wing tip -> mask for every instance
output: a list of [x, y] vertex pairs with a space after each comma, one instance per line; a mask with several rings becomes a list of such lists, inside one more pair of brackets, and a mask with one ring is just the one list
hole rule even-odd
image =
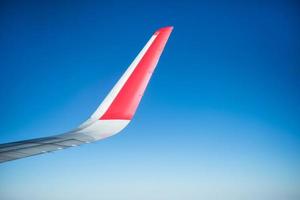
[[160, 28], [155, 32], [155, 34], [164, 33], [162, 32], [167, 32], [171, 33], [174, 27], [172, 26], [168, 26]]

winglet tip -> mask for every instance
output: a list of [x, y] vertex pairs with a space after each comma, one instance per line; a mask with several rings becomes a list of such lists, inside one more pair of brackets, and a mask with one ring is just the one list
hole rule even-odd
[[173, 29], [175, 27], [171, 26], [165, 26], [167, 27], [163, 27], [159, 29], [154, 33], [157, 34], [164, 32], [169, 32], [170, 33]]

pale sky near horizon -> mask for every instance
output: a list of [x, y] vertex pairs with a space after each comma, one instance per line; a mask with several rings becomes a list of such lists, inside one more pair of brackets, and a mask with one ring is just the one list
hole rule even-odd
[[72, 129], [85, 120], [96, 108], [154, 32], [160, 27], [172, 25], [174, 29], [134, 118], [128, 127], [121, 133], [108, 139], [76, 148], [0, 164], [0, 199], [7, 200], [82, 200], [117, 200], [121, 199], [166, 200], [198, 199], [213, 200], [300, 200], [300, 93], [300, 59], [299, 55], [300, 39], [300, 6], [296, 1], [276, 1], [271, 4], [266, 1], [253, 1], [236, 3], [223, 1], [188, 1], [174, 1], [1, 1], [0, 6], [0, 114], [0, 143], [51, 135]]

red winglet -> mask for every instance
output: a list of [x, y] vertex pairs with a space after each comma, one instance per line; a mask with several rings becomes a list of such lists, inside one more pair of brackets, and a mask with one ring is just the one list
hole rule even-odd
[[104, 114], [100, 118], [101, 120], [118, 119], [130, 120], [133, 116], [136, 110], [148, 83], [155, 68], [166, 43], [173, 28], [174, 27], [165, 27], [156, 31], [154, 34], [156, 37], [151, 45], [138, 64], [111, 104]]

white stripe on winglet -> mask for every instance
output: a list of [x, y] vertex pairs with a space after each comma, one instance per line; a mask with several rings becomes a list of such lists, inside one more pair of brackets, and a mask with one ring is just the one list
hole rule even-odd
[[122, 88], [142, 58], [157, 36], [157, 34], [154, 34], [147, 43], [134, 60], [122, 76], [103, 101], [94, 113], [92, 114], [91, 119], [93, 121], [99, 119], [107, 110], [115, 98]]

